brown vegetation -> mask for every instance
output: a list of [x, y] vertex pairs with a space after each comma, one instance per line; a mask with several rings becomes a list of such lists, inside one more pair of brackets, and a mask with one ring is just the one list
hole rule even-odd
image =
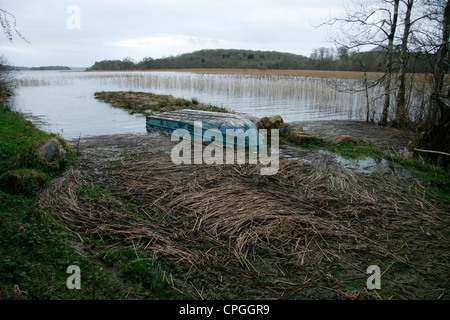
[[[173, 165], [168, 152], [172, 145], [168, 140], [151, 135], [130, 138], [89, 140], [81, 144], [83, 154], [79, 164], [59, 178], [40, 197], [40, 205], [66, 223], [68, 229], [77, 234], [97, 236], [114, 245], [121, 241], [138, 250], [149, 250], [164, 263], [173, 287], [195, 299], [318, 298], [377, 298], [417, 299], [440, 298], [446, 291], [446, 257], [448, 248], [445, 236], [449, 213], [422, 193], [419, 182], [387, 176], [370, 176], [353, 173], [325, 163], [321, 169], [296, 161], [282, 161], [277, 175], [261, 177], [258, 166]], [[368, 265], [378, 265], [382, 271], [382, 290], [378, 292], [368, 291], [366, 287]], [[82, 188], [95, 188], [102, 193], [89, 197], [78, 191]]]
[[[290, 76], [316, 77], [323, 78], [352, 79], [364, 79], [364, 73], [356, 71], [345, 71], [323, 70], [273, 70], [245, 69], [180, 69], [178, 70], [157, 70], [159, 71], [186, 72], [190, 72], [204, 74], [237, 74], [260, 75]], [[381, 73], [373, 72], [367, 73], [369, 80], [374, 80], [379, 79], [382, 75]]]

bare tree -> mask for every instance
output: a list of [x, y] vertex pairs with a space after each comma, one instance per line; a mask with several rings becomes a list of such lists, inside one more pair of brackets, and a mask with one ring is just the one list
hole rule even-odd
[[[431, 69], [432, 79], [430, 83], [427, 95], [429, 96], [428, 105], [419, 129], [422, 132], [416, 142], [418, 147], [434, 154], [450, 153], [450, 86], [448, 74], [450, 63], [450, 52], [449, 48], [450, 30], [450, 4], [448, 0], [417, 0], [421, 1], [421, 5], [424, 15], [424, 22], [421, 26], [421, 30], [415, 30], [412, 39], [413, 44], [423, 52], [428, 59]], [[450, 164], [450, 157], [444, 158], [444, 163]]]
[[398, 18], [399, 0], [392, 0], [393, 8], [392, 19], [389, 24], [391, 29], [387, 35], [388, 42], [387, 47], [387, 59], [385, 77], [385, 97], [382, 112], [380, 119], [379, 124], [385, 126], [387, 125], [388, 115], [390, 105], [391, 91], [392, 80], [393, 64], [393, 54], [395, 35], [397, 27]]
[[441, 1], [439, 2], [446, 5], [443, 8], [441, 24], [441, 28], [440, 29], [442, 33], [439, 44], [437, 48], [437, 54], [436, 65], [434, 69], [435, 85], [434, 89], [435, 93], [440, 93], [444, 92], [444, 78], [449, 69], [449, 49], [450, 27], [450, 3], [447, 1]]
[[15, 16], [6, 10], [0, 9], [0, 24], [6, 37], [7, 37], [9, 41], [13, 41], [14, 35], [16, 35], [28, 43], [30, 42], [21, 34], [21, 33], [17, 28], [17, 24]]
[[[427, 34], [424, 40], [429, 42], [421, 43], [424, 47], [427, 47], [430, 52], [434, 52], [432, 61], [433, 65], [433, 86], [427, 115], [424, 130], [418, 143], [419, 147], [450, 153], [450, 86], [448, 82], [448, 74], [450, 63], [449, 49], [450, 33], [450, 2], [441, 0], [426, 0], [425, 4], [428, 8], [428, 19], [432, 22], [438, 23], [435, 25], [437, 32], [434, 38]], [[447, 164], [450, 159], [447, 157]]]
[[351, 49], [375, 48], [380, 51], [385, 52], [386, 56], [385, 73], [381, 79], [384, 83], [384, 102], [379, 124], [386, 125], [387, 123], [390, 105], [392, 88], [392, 76], [394, 69], [394, 52], [395, 38], [398, 22], [399, 8], [400, 0], [379, 0], [371, 3], [363, 2], [357, 3], [355, 7], [347, 8], [344, 17], [331, 19], [321, 25], [336, 25], [340, 26], [338, 34], [334, 36], [333, 41], [337, 46], [345, 46]]
[[411, 15], [414, 3], [414, 0], [406, 0], [406, 10], [404, 22], [404, 26], [402, 40], [401, 45], [399, 66], [398, 77], [399, 85], [397, 97], [396, 102], [396, 113], [395, 120], [398, 126], [404, 126], [407, 120], [406, 99], [406, 71], [408, 56], [408, 42], [410, 35], [411, 31], [411, 27], [414, 22], [415, 21], [411, 21]]
[[0, 56], [0, 104], [4, 103], [12, 96], [13, 92], [12, 80], [11, 73], [12, 70], [7, 61], [3, 56]]
[[[0, 103], [2, 104], [6, 102], [13, 94], [13, 90], [11, 74], [12, 69], [3, 56], [0, 56]], [[25, 39], [22, 35], [18, 30], [16, 26], [16, 19], [14, 15], [5, 10], [0, 9], [0, 24], [6, 37], [7, 37], [9, 41], [13, 41], [15, 34], [28, 43], [30, 42]]]

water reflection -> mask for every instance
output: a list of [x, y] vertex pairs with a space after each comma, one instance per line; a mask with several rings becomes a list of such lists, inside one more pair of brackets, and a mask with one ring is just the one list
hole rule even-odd
[[183, 72], [78, 72], [56, 71], [22, 71], [16, 75], [18, 90], [14, 102], [14, 107], [24, 112], [40, 117], [45, 123], [39, 126], [45, 130], [58, 133], [67, 138], [104, 134], [125, 133], [145, 133], [145, 120], [142, 116], [130, 115], [125, 111], [113, 108], [106, 104], [95, 99], [94, 92], [99, 91], [131, 90], [167, 94], [187, 99], [196, 98], [203, 103], [226, 107], [234, 111], [257, 117], [280, 114], [286, 122], [312, 120], [335, 119], [365, 119], [365, 98], [363, 93], [350, 94], [339, 89], [359, 86], [358, 80], [344, 80], [290, 76], [236, 75], [218, 74], [198, 74]]

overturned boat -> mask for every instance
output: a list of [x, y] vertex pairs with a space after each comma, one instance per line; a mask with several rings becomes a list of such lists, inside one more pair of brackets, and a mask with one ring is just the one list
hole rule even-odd
[[162, 130], [180, 136], [184, 136], [188, 131], [192, 139], [210, 143], [213, 142], [222, 142], [226, 147], [227, 143], [235, 145], [249, 147], [257, 147], [266, 142], [253, 122], [242, 116], [234, 114], [186, 109], [171, 111], [149, 116], [146, 117], [146, 125], [147, 131], [154, 129]]

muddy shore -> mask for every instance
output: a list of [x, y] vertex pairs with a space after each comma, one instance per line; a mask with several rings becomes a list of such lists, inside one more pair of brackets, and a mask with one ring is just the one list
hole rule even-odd
[[[42, 206], [62, 220], [76, 235], [97, 237], [152, 252], [169, 274], [172, 288], [194, 299], [425, 299], [448, 298], [449, 283], [447, 279], [448, 242], [445, 238], [449, 215], [446, 207], [427, 198], [420, 190], [420, 182], [387, 166], [370, 166], [369, 174], [326, 153], [280, 144], [280, 169], [275, 176], [260, 176], [258, 165], [174, 165], [170, 160], [170, 152], [176, 143], [170, 141], [170, 136], [156, 132], [146, 134], [85, 137], [70, 143], [82, 153], [79, 162], [49, 187], [40, 197]], [[394, 129], [348, 121], [302, 123], [304, 129], [326, 140], [332, 140], [344, 134], [367, 140], [386, 149], [398, 152], [407, 145], [408, 137]], [[378, 265], [383, 273], [383, 291], [368, 290], [366, 268], [371, 265]], [[105, 195], [94, 199], [84, 197], [77, 192], [79, 187], [101, 187]]]

